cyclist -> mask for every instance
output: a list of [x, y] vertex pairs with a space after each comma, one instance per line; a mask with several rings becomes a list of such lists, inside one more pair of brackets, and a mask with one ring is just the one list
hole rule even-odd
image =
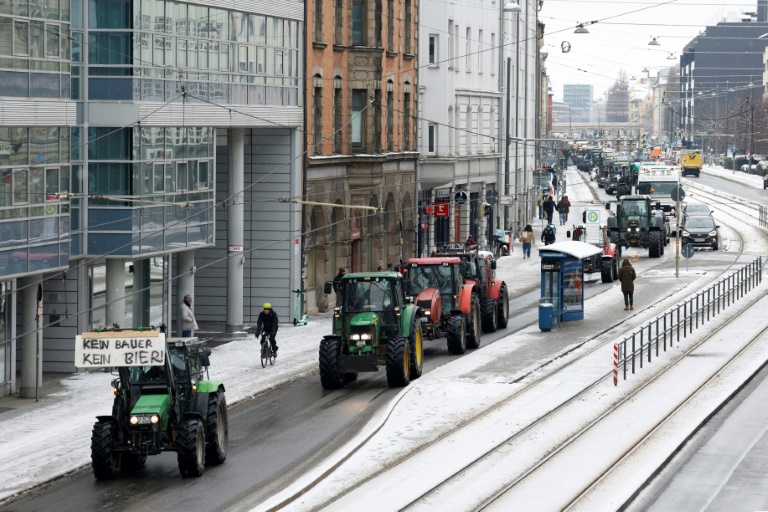
[[258, 315], [257, 324], [256, 337], [259, 338], [262, 332], [266, 332], [269, 333], [269, 337], [273, 352], [277, 353], [278, 347], [275, 339], [278, 328], [278, 319], [277, 315], [271, 307], [271, 303], [263, 303], [263, 311]]

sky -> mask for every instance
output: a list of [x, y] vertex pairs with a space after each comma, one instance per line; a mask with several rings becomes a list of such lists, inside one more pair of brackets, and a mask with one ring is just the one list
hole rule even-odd
[[[714, 25], [729, 13], [757, 12], [757, 0], [746, 2], [735, 0], [668, 0], [664, 1], [642, 0], [544, 0], [538, 19], [545, 24], [544, 51], [549, 54], [545, 64], [551, 83], [555, 101], [562, 101], [564, 84], [594, 84], [596, 101], [616, 80], [621, 69], [625, 70], [628, 78], [641, 76], [643, 69], [647, 67], [652, 77], [661, 68], [678, 64], [682, 48], [707, 26]], [[597, 24], [586, 26], [590, 34], [574, 34], [574, 27], [579, 23], [586, 23], [598, 20]], [[561, 47], [563, 41], [571, 44], [570, 53], [563, 53]], [[654, 36], [661, 46], [648, 46]], [[676, 60], [668, 59], [670, 52]]]
[[[90, 441], [91, 429], [96, 416], [110, 413], [113, 397], [110, 387], [111, 374], [95, 372], [75, 375], [63, 380], [61, 390], [36, 405], [29, 402], [13, 411], [4, 412], [0, 419], [0, 428], [14, 436], [0, 436], [0, 471], [5, 477], [0, 485], [0, 500], [90, 464]], [[380, 414], [395, 420], [334, 479], [340, 487], [327, 486], [318, 494], [307, 497], [321, 500], [348, 483], [350, 474], [360, 476], [387, 457], [402, 449], [404, 443], [417, 443], [469, 416], [473, 410], [506, 397], [512, 391], [507, 374], [467, 377], [468, 373], [514, 352], [514, 346], [541, 343], [538, 326], [534, 325], [516, 334], [513, 343], [497, 342], [483, 347], [427, 373], [402, 391]], [[279, 336], [280, 355], [274, 366], [262, 369], [258, 360], [258, 347], [252, 338], [239, 340], [214, 348], [211, 358], [211, 378], [226, 383], [228, 403], [232, 405], [309, 375], [317, 376], [317, 341], [330, 331], [330, 317], [312, 317], [305, 327], [282, 326]], [[497, 272], [507, 283], [512, 295], [535, 287], [540, 277], [538, 257], [521, 261], [519, 249], [508, 257], [500, 258]], [[588, 300], [586, 311], [596, 311], [617, 303], [617, 293], [612, 289]], [[719, 171], [724, 177], [735, 177], [751, 188], [763, 188], [760, 176]], [[768, 249], [760, 236], [747, 237], [750, 253], [765, 253]], [[756, 231], [757, 219], [748, 214], [738, 220], [747, 229]], [[591, 195], [580, 195], [577, 187], [569, 185], [568, 196], [577, 201], [591, 199]], [[379, 419], [375, 418], [360, 435], [368, 437]], [[414, 429], [413, 411], [424, 411], [418, 418], [420, 429]], [[601, 369], [611, 354], [599, 352]], [[463, 498], [476, 496], [474, 486], [462, 486], [469, 491]], [[551, 395], [546, 393], [535, 401], [544, 405]], [[2, 406], [15, 407], [8, 400], [20, 400], [5, 397]], [[494, 432], [506, 430], [502, 424], [494, 426]], [[677, 379], [688, 381], [691, 375], [687, 374]], [[707, 172], [716, 173], [718, 169], [706, 167]], [[572, 214], [578, 218], [581, 212], [574, 210]], [[738, 252], [738, 247], [724, 249]], [[69, 433], [62, 438], [61, 431]]]

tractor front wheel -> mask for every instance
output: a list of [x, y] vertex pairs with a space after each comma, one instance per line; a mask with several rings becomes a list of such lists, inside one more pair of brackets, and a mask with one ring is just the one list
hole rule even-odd
[[387, 382], [390, 387], [403, 387], [409, 385], [410, 357], [408, 343], [405, 337], [399, 336], [396, 338], [392, 339], [387, 343], [386, 364], [386, 370]]
[[411, 381], [417, 379], [422, 375], [423, 369], [423, 339], [420, 320], [421, 314], [418, 310], [414, 313], [410, 336], [408, 341], [410, 366], [409, 371], [409, 377]]
[[491, 333], [496, 331], [497, 319], [497, 314], [496, 301], [491, 298], [484, 298], [481, 303], [481, 320], [483, 332]]
[[324, 338], [321, 342], [319, 354], [319, 360], [321, 384], [324, 389], [331, 390], [344, 388], [345, 380], [340, 369], [341, 341], [339, 338]]
[[457, 314], [450, 317], [447, 323], [446, 336], [449, 354], [464, 354], [466, 350], [466, 329], [463, 315]]
[[176, 438], [177, 460], [180, 472], [183, 477], [198, 477], [203, 475], [205, 463], [205, 430], [201, 420], [197, 418], [187, 418], [180, 422]]
[[119, 474], [121, 466], [121, 455], [113, 450], [113, 444], [116, 424], [111, 421], [103, 421], [101, 420], [95, 423], [92, 432], [92, 438], [91, 453], [93, 473], [97, 480], [103, 480], [114, 479]]
[[502, 284], [500, 291], [499, 299], [497, 302], [498, 309], [497, 316], [497, 329], [501, 329], [506, 328], [508, 324], [509, 312], [509, 298], [507, 289], [505, 284]]
[[228, 449], [228, 417], [226, 399], [223, 391], [209, 394], [208, 403], [206, 437], [207, 442], [205, 460], [206, 465], [218, 465], [223, 463], [227, 457]]
[[467, 343], [466, 342], [467, 348], [474, 349], [480, 347], [481, 337], [480, 301], [478, 295], [473, 293], [472, 295], [471, 308], [468, 316]]
[[659, 258], [662, 253], [662, 248], [661, 233], [658, 231], [650, 231], [648, 234], [649, 254], [649, 257], [654, 258]]

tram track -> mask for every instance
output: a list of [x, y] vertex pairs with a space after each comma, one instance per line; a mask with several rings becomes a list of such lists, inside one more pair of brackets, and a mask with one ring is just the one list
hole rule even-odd
[[[391, 465], [357, 479], [350, 487], [326, 501], [311, 506], [311, 510], [327, 509], [332, 510], [344, 508], [345, 504], [367, 487], [374, 488], [396, 468], [406, 466], [426, 457], [443, 445], [457, 444], [459, 439], [477, 437], [470, 432], [479, 424], [497, 420], [513, 424], [517, 423], [515, 415], [504, 417], [510, 406], [516, 402], [522, 401], [536, 389], [546, 388], [548, 383], [566, 379], [565, 374], [591, 358], [602, 355], [609, 343], [616, 338], [616, 329], [626, 328], [626, 319], [612, 324], [598, 333], [590, 340], [577, 344], [564, 353], [513, 379], [510, 383], [523, 384], [521, 388], [504, 400], [478, 411], [474, 416], [445, 431], [435, 438], [414, 448]], [[410, 495], [406, 501], [397, 505], [398, 509], [412, 507], [419, 508], [419, 503], [429, 502], [432, 496], [492, 455], [499, 447], [513, 444], [557, 413], [565, 409], [610, 377], [610, 372], [600, 371], [595, 377], [570, 396], [565, 398], [549, 411], [544, 411], [510, 434], [493, 440], [489, 445], [475, 453], [469, 461], [442, 473], [440, 481], [431, 482], [415, 495]], [[685, 296], [692, 294], [727, 272], [736, 264], [744, 251], [743, 239], [738, 251], [728, 265], [710, 279], [695, 283], [694, 289], [676, 290], [655, 305], [664, 309]], [[314, 488], [322, 485], [324, 480], [338, 469], [348, 457], [343, 457], [338, 463], [326, 469], [322, 478], [317, 479], [310, 485], [297, 490], [293, 495], [280, 502], [281, 507], [289, 504]], [[386, 419], [352, 451], [356, 452], [386, 425]], [[638, 312], [633, 316], [638, 325], [648, 316]], [[545, 368], [549, 374], [540, 377], [534, 376]]]

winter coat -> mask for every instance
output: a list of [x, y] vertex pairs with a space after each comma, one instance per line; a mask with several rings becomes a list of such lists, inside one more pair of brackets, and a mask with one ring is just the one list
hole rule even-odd
[[569, 213], [569, 204], [566, 199], [561, 199], [557, 204], [557, 211], [560, 213]]
[[259, 335], [262, 331], [262, 328], [266, 332], [270, 333], [273, 337], [276, 335], [278, 328], [278, 319], [277, 315], [274, 310], [270, 310], [268, 316], [263, 310], [259, 315], [257, 321], [257, 332]]
[[532, 227], [530, 226], [526, 226], [521, 235], [523, 239], [523, 243], [535, 244], [535, 239]]
[[556, 236], [554, 230], [548, 225], [543, 231], [541, 237], [542, 242], [548, 245], [556, 241]]
[[190, 331], [198, 329], [198, 325], [195, 319], [194, 314], [190, 306], [185, 302], [181, 309], [182, 322], [181, 327], [181, 331]]
[[335, 277], [333, 281], [333, 289], [336, 294], [339, 294], [341, 291], [341, 281], [343, 277], [346, 274], [339, 272]]
[[555, 207], [555, 203], [550, 196], [548, 199], [544, 201], [543, 206], [544, 209], [547, 214], [548, 217], [552, 215]]
[[634, 291], [634, 281], [636, 277], [635, 271], [629, 260], [630, 259], [624, 259], [618, 273], [621, 284], [621, 288], [622, 292]]

